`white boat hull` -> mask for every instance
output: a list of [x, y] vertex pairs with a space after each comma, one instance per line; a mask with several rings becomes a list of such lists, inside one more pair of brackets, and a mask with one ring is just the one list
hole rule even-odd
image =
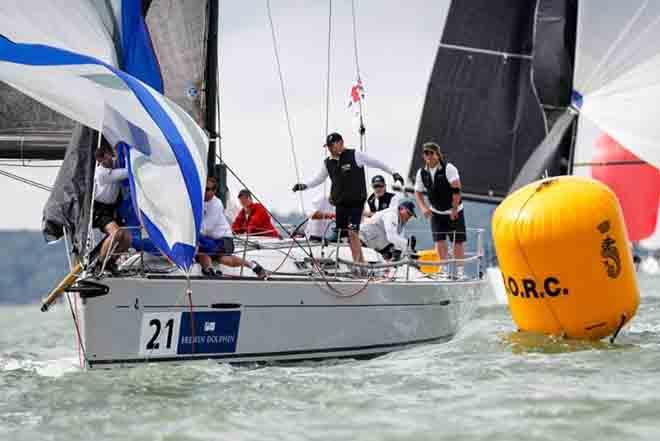
[[[366, 280], [332, 282], [333, 291], [321, 281], [291, 279], [262, 281], [246, 279], [211, 279], [195, 278], [191, 279], [192, 307], [186, 292], [187, 283], [184, 279], [167, 276], [127, 278], [109, 278], [99, 281], [110, 288], [109, 294], [93, 297], [76, 295], [79, 313], [79, 324], [88, 368], [151, 362], [215, 359], [232, 362], [252, 362], [374, 356], [422, 343], [446, 341], [452, 338], [474, 309], [487, 282], [482, 280], [440, 282], [433, 280], [410, 282], [372, 281], [365, 286]], [[346, 294], [359, 293], [348, 297], [340, 296], [334, 289]]]

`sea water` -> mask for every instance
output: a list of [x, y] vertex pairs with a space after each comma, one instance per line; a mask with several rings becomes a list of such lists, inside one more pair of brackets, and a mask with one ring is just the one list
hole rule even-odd
[[575, 342], [517, 334], [506, 306], [486, 297], [472, 319], [450, 343], [426, 345], [365, 361], [331, 361], [307, 364], [236, 367], [208, 361], [177, 365], [155, 364], [123, 369], [81, 371], [71, 319], [65, 303], [44, 314], [36, 305], [0, 307], [0, 440], [283, 440], [519, 440], [585, 440], [660, 439], [660, 278], [641, 278], [642, 304], [631, 326], [612, 344]]

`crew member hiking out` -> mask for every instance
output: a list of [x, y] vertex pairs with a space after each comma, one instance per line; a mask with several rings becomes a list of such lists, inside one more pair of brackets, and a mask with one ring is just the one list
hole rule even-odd
[[[464, 259], [464, 243], [466, 239], [466, 229], [462, 203], [460, 193], [461, 186], [458, 170], [453, 164], [444, 161], [439, 145], [433, 142], [426, 142], [423, 146], [424, 167], [420, 168], [417, 173], [415, 183], [415, 193], [417, 202], [424, 216], [430, 219], [433, 240], [437, 254], [442, 261], [448, 258], [447, 238], [454, 241], [454, 259]], [[463, 266], [458, 266], [457, 272], [460, 277], [463, 272]], [[425, 201], [424, 192], [427, 195], [430, 205]]]
[[317, 176], [308, 183], [296, 183], [293, 188], [294, 192], [301, 191], [318, 186], [329, 176], [331, 181], [330, 201], [336, 208], [336, 227], [339, 234], [344, 235], [348, 232], [352, 256], [355, 262], [364, 262], [358, 233], [365, 202], [367, 197], [364, 165], [380, 169], [392, 175], [395, 181], [399, 181], [403, 185], [403, 178], [387, 165], [361, 152], [345, 148], [342, 136], [337, 133], [331, 133], [327, 137], [325, 146], [331, 155], [324, 160], [324, 164]]

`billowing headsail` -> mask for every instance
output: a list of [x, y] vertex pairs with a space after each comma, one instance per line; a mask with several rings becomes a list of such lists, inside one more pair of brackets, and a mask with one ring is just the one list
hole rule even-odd
[[0, 78], [18, 89], [66, 116], [87, 126], [102, 131], [112, 144], [124, 143], [129, 146], [129, 173], [132, 191], [142, 222], [150, 237], [165, 254], [183, 269], [190, 268], [201, 224], [204, 180], [206, 172], [207, 137], [186, 112], [141, 80], [120, 69], [120, 65], [158, 88], [158, 64], [147, 55], [151, 50], [139, 3], [126, 1], [114, 4], [121, 32], [133, 31], [131, 38], [120, 34], [121, 53], [115, 45], [117, 36], [108, 31], [107, 18], [94, 3], [86, 0], [41, 3], [36, 0], [11, 0], [0, 5]]
[[[574, 0], [508, 0], [495, 2], [484, 0], [457, 0], [452, 2], [428, 88], [411, 165], [410, 178], [421, 163], [421, 144], [434, 139], [460, 171], [464, 197], [473, 200], [499, 201], [506, 196], [519, 173], [564, 108], [569, 104], [572, 64], [572, 47], [567, 37], [573, 34]], [[544, 169], [553, 164], [558, 147], [552, 146]], [[557, 139], [565, 145], [563, 132]]]
[[640, 0], [618, 1], [614, 0], [580, 1], [579, 6], [573, 105], [579, 112], [579, 122], [575, 146], [573, 170], [575, 174], [592, 176], [608, 184], [616, 193], [622, 206], [630, 241], [641, 241], [651, 248], [655, 245], [660, 246], [660, 222], [658, 218], [660, 210], [660, 127], [657, 122], [657, 111], [660, 100], [660, 50], [656, 42], [660, 36], [660, 3]]

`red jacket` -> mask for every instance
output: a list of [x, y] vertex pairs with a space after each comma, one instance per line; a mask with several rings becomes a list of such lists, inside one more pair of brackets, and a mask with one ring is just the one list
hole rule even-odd
[[246, 217], [246, 209], [241, 209], [232, 225], [232, 229], [235, 234], [245, 234], [272, 237], [279, 237], [279, 234], [272, 224], [269, 214], [261, 204], [257, 203], [252, 203], [249, 207], [250, 211], [250, 215]]

